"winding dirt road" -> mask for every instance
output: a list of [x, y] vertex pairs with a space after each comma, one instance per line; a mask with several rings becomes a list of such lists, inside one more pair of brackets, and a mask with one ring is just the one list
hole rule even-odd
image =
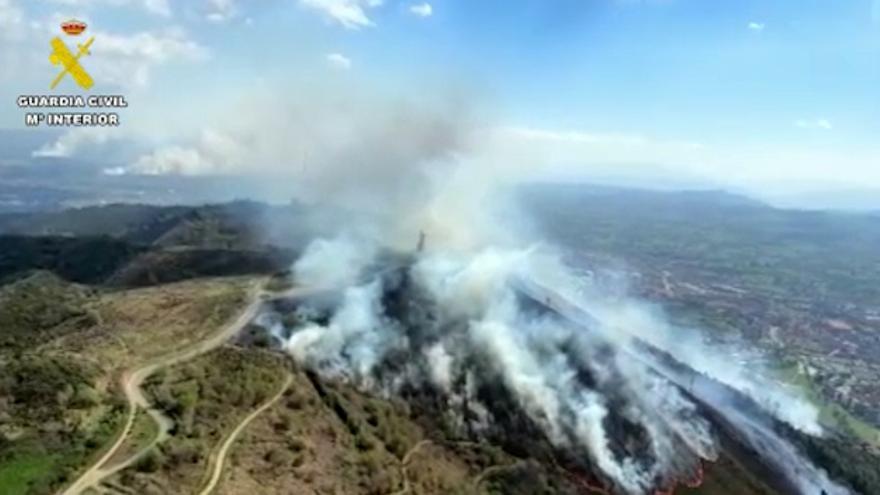
[[411, 489], [411, 483], [408, 475], [407, 468], [411, 461], [412, 456], [425, 446], [433, 442], [429, 439], [423, 439], [410, 448], [408, 452], [404, 456], [400, 463], [401, 474], [404, 480], [403, 487], [390, 495], [406, 495]]
[[237, 425], [222, 444], [215, 457], [211, 471], [211, 477], [206, 485], [199, 493], [199, 495], [208, 495], [215, 489], [220, 480], [222, 474], [223, 466], [229, 450], [243, 430], [255, 419], [261, 414], [280, 400], [285, 392], [293, 382], [293, 376], [288, 373], [285, 382], [277, 394], [265, 402], [258, 408], [252, 412]]
[[[123, 389], [128, 405], [128, 409], [126, 422], [116, 441], [103, 456], [81, 475], [77, 480], [60, 494], [65, 495], [79, 495], [88, 488], [95, 486], [108, 477], [135, 462], [152, 447], [166, 439], [174, 423], [160, 411], [151, 406], [145, 395], [141, 386], [147, 378], [161, 368], [168, 367], [197, 357], [221, 346], [247, 325], [257, 314], [264, 301], [263, 293], [259, 284], [255, 283], [249, 290], [249, 303], [243, 312], [233, 321], [206, 339], [182, 350], [174, 351], [143, 366], [123, 373], [122, 380]], [[104, 469], [104, 466], [121, 447], [131, 431], [139, 408], [145, 410], [157, 424], [159, 432], [149, 446], [121, 463]]]

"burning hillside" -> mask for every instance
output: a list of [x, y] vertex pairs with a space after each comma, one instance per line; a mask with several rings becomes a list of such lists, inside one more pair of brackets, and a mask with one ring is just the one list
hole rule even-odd
[[678, 484], [697, 485], [702, 479], [703, 462], [714, 462], [723, 450], [733, 450], [756, 467], [776, 490], [786, 493], [848, 493], [797, 451], [778, 431], [795, 429], [810, 434], [821, 434], [811, 407], [757, 379], [749, 379], [704, 348], [695, 353], [693, 345], [665, 348], [657, 334], [668, 331], [660, 322], [642, 321], [636, 327], [626, 327], [614, 308], [590, 297], [590, 289], [569, 275], [557, 258], [540, 249], [516, 250], [485, 249], [475, 253], [429, 252], [413, 257], [393, 255], [343, 239], [316, 242], [295, 265], [295, 275], [313, 285], [329, 287], [321, 296], [283, 303], [261, 317], [284, 348], [305, 367], [326, 378], [343, 380], [379, 394], [406, 398], [413, 405], [433, 411], [443, 427], [463, 439], [486, 439], [529, 458], [560, 466], [594, 490], [632, 494], [669, 492]]

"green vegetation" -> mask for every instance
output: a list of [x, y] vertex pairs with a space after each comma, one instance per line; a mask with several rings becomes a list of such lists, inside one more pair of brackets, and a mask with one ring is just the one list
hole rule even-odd
[[363, 396], [345, 387], [338, 387], [330, 383], [326, 387], [315, 382], [328, 413], [334, 414], [347, 431], [347, 435], [339, 436], [336, 441], [345, 442], [354, 458], [353, 470], [345, 475], [351, 480], [355, 480], [363, 493], [390, 493], [399, 487], [401, 480], [398, 474], [400, 461], [408, 450], [415, 444], [415, 432], [412, 425], [400, 420], [391, 407]]
[[[779, 373], [792, 384], [799, 386], [819, 409], [822, 424], [832, 425], [847, 437], [843, 438], [835, 434], [819, 439], [805, 436], [799, 439], [804, 449], [816, 463], [828, 471], [835, 479], [844, 480], [860, 493], [867, 495], [880, 495], [880, 434], [880, 430], [854, 416], [839, 405], [824, 399], [810, 379], [800, 372], [794, 363], [780, 368]], [[850, 438], [859, 439], [864, 445], [853, 444]]]
[[573, 495], [577, 493], [571, 486], [560, 483], [560, 478], [549, 474], [543, 466], [534, 462], [524, 462], [512, 465], [496, 471], [484, 481], [489, 494], [494, 495], [556, 495], [569, 494]]
[[845, 481], [860, 494], [867, 495], [880, 495], [880, 454], [863, 446], [853, 446], [850, 440], [842, 438], [816, 438], [805, 436], [800, 439], [803, 448], [809, 456], [835, 479]]
[[[243, 418], [277, 392], [284, 379], [285, 365], [280, 357], [233, 347], [223, 347], [198, 358], [155, 374], [146, 381], [144, 388], [151, 400], [173, 423], [169, 438], [150, 451], [133, 466], [116, 476], [118, 482], [142, 494], [151, 486], [164, 486], [169, 491], [193, 491], [200, 485], [207, 468], [207, 460], [223, 439]], [[279, 454], [272, 459], [278, 463], [281, 458]]]
[[[877, 247], [880, 243], [880, 216], [813, 211], [779, 210], [736, 196], [718, 192], [666, 193], [580, 186], [543, 185], [525, 189], [524, 196], [547, 228], [546, 234], [585, 257], [612, 258], [634, 267], [642, 276], [639, 288], [658, 300], [675, 323], [744, 337], [768, 350], [779, 362], [776, 372], [781, 379], [801, 388], [805, 396], [819, 407], [821, 421], [836, 431], [818, 439], [794, 434], [816, 463], [861, 493], [877, 493], [880, 488], [880, 454], [877, 450], [880, 431], [867, 421], [876, 421], [877, 381], [872, 367], [876, 362], [876, 340], [869, 335], [877, 328], [867, 315], [877, 310], [880, 299], [880, 266], [877, 262]], [[755, 491], [738, 485], [737, 466], [709, 468], [705, 485], [692, 493], [750, 493]], [[820, 378], [810, 380], [798, 363], [808, 363]], [[678, 283], [674, 290], [669, 289], [667, 277]], [[817, 380], [832, 377], [829, 386]], [[840, 387], [845, 379], [853, 386]], [[846, 394], [847, 400], [839, 401], [840, 394]]]
[[[68, 283], [49, 273], [39, 272], [0, 288], [0, 485], [2, 493], [37, 495], [51, 493], [69, 481], [115, 439], [125, 419], [126, 406], [115, 386], [120, 367], [145, 361], [157, 353], [165, 353], [190, 339], [200, 339], [224, 324], [241, 308], [249, 281], [244, 279], [210, 280], [132, 291], [100, 291]], [[130, 452], [137, 450], [154, 437], [155, 424], [142, 418], [136, 424]]]
[[0, 235], [0, 281], [33, 270], [49, 270], [68, 280], [81, 283], [101, 283], [141, 252], [142, 248], [123, 241], [106, 237], [82, 238], [54, 237], [31, 237]]
[[284, 267], [289, 266], [293, 259], [291, 252], [273, 248], [265, 248], [258, 250], [211, 249], [185, 247], [165, 248], [154, 248], [137, 257], [104, 281], [107, 285], [126, 287], [144, 287], [204, 277], [234, 276], [253, 274], [271, 274]]
[[32, 276], [0, 288], [0, 353], [9, 352], [22, 352], [69, 332], [94, 324], [94, 319], [85, 308], [88, 290], [66, 283], [49, 273], [39, 272]]
[[95, 319], [87, 307], [94, 296], [92, 291], [62, 281], [53, 275], [42, 272], [0, 288], [0, 483], [5, 493], [28, 494], [48, 493], [65, 482], [114, 435], [121, 419], [123, 407], [120, 402], [101, 388], [102, 369], [65, 353], [47, 352], [40, 347], [56, 340], [76, 333], [95, 324]]
[[202, 340], [230, 321], [241, 309], [247, 300], [247, 291], [253, 280], [242, 278], [222, 279], [205, 279], [140, 289], [103, 292], [93, 303], [92, 309], [103, 324], [84, 333], [88, 335], [60, 339], [51, 346], [66, 351], [75, 351], [85, 356], [93, 356], [108, 368], [131, 366]]
[[0, 461], [0, 484], [3, 488], [3, 493], [10, 495], [26, 495], [30, 493], [38, 493], [42, 491], [48, 491], [49, 487], [44, 480], [50, 479], [55, 465], [55, 458], [49, 454], [37, 452], [28, 452], [23, 450], [13, 454], [7, 454], [8, 458]]
[[[119, 370], [200, 340], [233, 317], [245, 299], [248, 278], [204, 280], [157, 286], [175, 280], [237, 273], [276, 273], [268, 287], [276, 292], [290, 288], [289, 274], [277, 270], [289, 265], [291, 253], [266, 247], [253, 227], [266, 210], [256, 204], [196, 208], [110, 207], [31, 216], [25, 221], [13, 216], [0, 217], [0, 230], [39, 237], [0, 237], [0, 300], [0, 491], [17, 495], [50, 494], [98, 456], [118, 432], [126, 410], [114, 387]], [[492, 440], [506, 448], [464, 440], [455, 425], [429, 404], [431, 397], [412, 397], [410, 404], [370, 397], [343, 383], [333, 383], [295, 370], [295, 383], [280, 401], [253, 422], [236, 442], [222, 482], [229, 493], [393, 493], [408, 487], [411, 494], [572, 493], [569, 476], [553, 463], [552, 449], [528, 431], [495, 432]], [[778, 211], [731, 197], [707, 199], [699, 194], [660, 199], [651, 194], [563, 192], [540, 200], [536, 209], [549, 220], [549, 234], [582, 252], [610, 253], [657, 272], [672, 267], [701, 281], [745, 288], [761, 298], [841, 304], [880, 301], [880, 268], [870, 257], [880, 238], [877, 218]], [[204, 483], [209, 459], [236, 424], [278, 390], [290, 364], [264, 350], [226, 347], [153, 375], [144, 386], [148, 395], [174, 423], [170, 436], [110, 481], [140, 494], [193, 491]], [[804, 448], [834, 475], [866, 494], [879, 485], [876, 454], [832, 436], [821, 440], [801, 439]], [[727, 304], [708, 307], [697, 299], [670, 300], [671, 312], [685, 322], [734, 333], [755, 323]], [[705, 484], [696, 489], [680, 488], [681, 493], [769, 493], [740, 466], [725, 458], [706, 468]], [[820, 401], [817, 387], [795, 374], [827, 419], [855, 437], [867, 439], [877, 432], [836, 404]], [[149, 416], [137, 416], [131, 438], [113, 460], [125, 459], [152, 443], [158, 432]], [[252, 325], [240, 341], [257, 348], [273, 343], [265, 329]], [[62, 279], [103, 285], [101, 290], [70, 284]], [[119, 288], [146, 285], [147, 289], [123, 290]]]
[[166, 246], [189, 246], [225, 248], [252, 246], [256, 235], [255, 229], [267, 213], [267, 206], [245, 201], [240, 201], [220, 205], [192, 206], [163, 206], [128, 204], [115, 204], [103, 206], [95, 206], [57, 211], [0, 215], [0, 232], [24, 236], [111, 237], [141, 245], [160, 244]]
[[194, 207], [166, 207], [122, 204], [51, 212], [0, 215], [0, 284], [35, 270], [49, 270], [67, 280], [81, 283], [120, 286], [147, 286], [201, 277], [275, 273], [288, 268], [294, 257], [292, 250], [275, 247], [261, 227], [271, 214], [276, 218], [296, 212], [294, 207], [272, 207], [256, 203], [243, 201], [225, 204]]
[[258, 274], [271, 274], [290, 265], [293, 258], [292, 251], [273, 248], [243, 249], [147, 246], [108, 237], [84, 238], [54, 237], [33, 237], [0, 235], [0, 284], [22, 277], [35, 270], [50, 271], [69, 281], [86, 284], [131, 287], [149, 286], [196, 278]]
[[4, 397], [9, 405], [8, 411], [15, 416], [26, 418], [29, 423], [37, 424], [49, 421], [59, 421], [71, 410], [88, 409], [97, 406], [98, 400], [92, 385], [97, 377], [97, 371], [67, 357], [29, 354], [3, 365], [3, 372], [0, 376], [0, 396]]
[[[123, 420], [123, 408], [117, 404], [94, 409], [94, 421], [81, 422], [72, 427], [63, 427], [63, 421], [53, 421], [42, 424], [34, 423], [16, 425], [21, 436], [4, 440], [0, 446], [0, 487], [4, 488], [3, 494], [39, 495], [50, 493], [71, 480], [81, 467], [98, 454], [101, 447], [113, 439]], [[78, 415], [65, 415], [65, 420], [71, 420]], [[11, 425], [7, 423], [2, 425], [7, 433]], [[61, 416], [61, 410], [52, 416]]]
[[[0, 234], [37, 237], [92, 238], [108, 237], [140, 246], [153, 246], [165, 248], [187, 247], [191, 248], [229, 250], [258, 250], [270, 245], [282, 246], [308, 237], [308, 226], [302, 221], [305, 212], [301, 206], [292, 203], [285, 205], [269, 205], [247, 201], [235, 201], [223, 204], [196, 206], [164, 206], [129, 204], [115, 204], [45, 212], [0, 214]], [[272, 224], [271, 234], [264, 226]]]
[[55, 464], [55, 458], [47, 454], [31, 453], [27, 454], [22, 453], [18, 455], [10, 455], [8, 461], [0, 461], [0, 485], [4, 490], [3, 494], [12, 495], [25, 495], [29, 493], [41, 491], [46, 486], [39, 483], [50, 477]]
[[254, 422], [232, 454], [231, 472], [220, 489], [221, 493], [246, 493], [251, 489], [267, 495], [294, 493], [330, 493], [379, 494], [399, 493], [408, 486], [407, 494], [486, 494], [485, 487], [478, 487], [476, 481], [485, 470], [512, 465], [515, 459], [498, 448], [488, 444], [449, 440], [433, 436], [441, 432], [427, 429], [428, 421], [424, 421], [406, 403], [372, 397], [345, 383], [322, 379], [300, 371], [294, 371], [294, 382], [281, 401]]
[[152, 241], [157, 234], [162, 232], [177, 222], [179, 218], [192, 209], [187, 207], [164, 207], [145, 205], [116, 204], [112, 205], [89, 207], [59, 211], [0, 215], [0, 230], [13, 234], [28, 235], [100, 236], [129, 237]]
[[139, 409], [137, 413], [131, 430], [121, 447], [111, 458], [108, 462], [108, 465], [115, 465], [128, 460], [133, 456], [141, 452], [154, 441], [158, 433], [158, 428], [154, 420], [144, 411]]
[[162, 375], [156, 375], [147, 381], [145, 388], [160, 409], [164, 410], [176, 424], [175, 436], [195, 439], [216, 435], [218, 421], [229, 415], [229, 409], [249, 411], [276, 393], [283, 377], [283, 369], [280, 359], [235, 348], [222, 348], [210, 354], [207, 358], [184, 364]]
[[816, 386], [805, 374], [800, 372], [798, 364], [792, 361], [779, 362], [774, 371], [780, 379], [800, 389], [807, 399], [819, 408], [820, 420], [823, 424], [834, 426], [843, 432], [868, 444], [880, 448], [880, 430], [851, 414], [843, 407], [824, 398]]

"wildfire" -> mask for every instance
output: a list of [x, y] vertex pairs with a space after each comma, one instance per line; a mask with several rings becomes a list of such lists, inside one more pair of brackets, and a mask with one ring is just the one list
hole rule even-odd
[[696, 488], [702, 485], [704, 480], [704, 474], [703, 461], [700, 460], [695, 471], [691, 477], [674, 481], [670, 487], [654, 491], [654, 495], [674, 495], [675, 490], [680, 484], [690, 488]]
[[[613, 490], [607, 487], [602, 481], [593, 474], [588, 472], [584, 472], [571, 466], [560, 466], [572, 481], [583, 489], [582, 493], [588, 493], [602, 495], [614, 495]], [[698, 488], [703, 484], [705, 473], [704, 462], [710, 462], [700, 459], [693, 473], [688, 476], [675, 480], [668, 486], [655, 490], [652, 495], [674, 495], [679, 486], [684, 486], [690, 488]]]
[[684, 481], [685, 485], [691, 488], [696, 488], [702, 485], [704, 480], [704, 471], [702, 461], [700, 461], [697, 467], [696, 471], [691, 479]]
[[592, 476], [588, 476], [581, 473], [572, 473], [574, 480], [588, 492], [591, 493], [596, 493], [600, 495], [612, 495], [608, 489], [601, 485], [599, 481], [594, 479]]

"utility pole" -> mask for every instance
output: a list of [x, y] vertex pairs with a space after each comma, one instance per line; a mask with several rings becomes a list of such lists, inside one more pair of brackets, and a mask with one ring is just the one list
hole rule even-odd
[[424, 231], [420, 230], [419, 235], [419, 239], [417, 247], [417, 252], [423, 252], [425, 247], [426, 239], [426, 235]]

